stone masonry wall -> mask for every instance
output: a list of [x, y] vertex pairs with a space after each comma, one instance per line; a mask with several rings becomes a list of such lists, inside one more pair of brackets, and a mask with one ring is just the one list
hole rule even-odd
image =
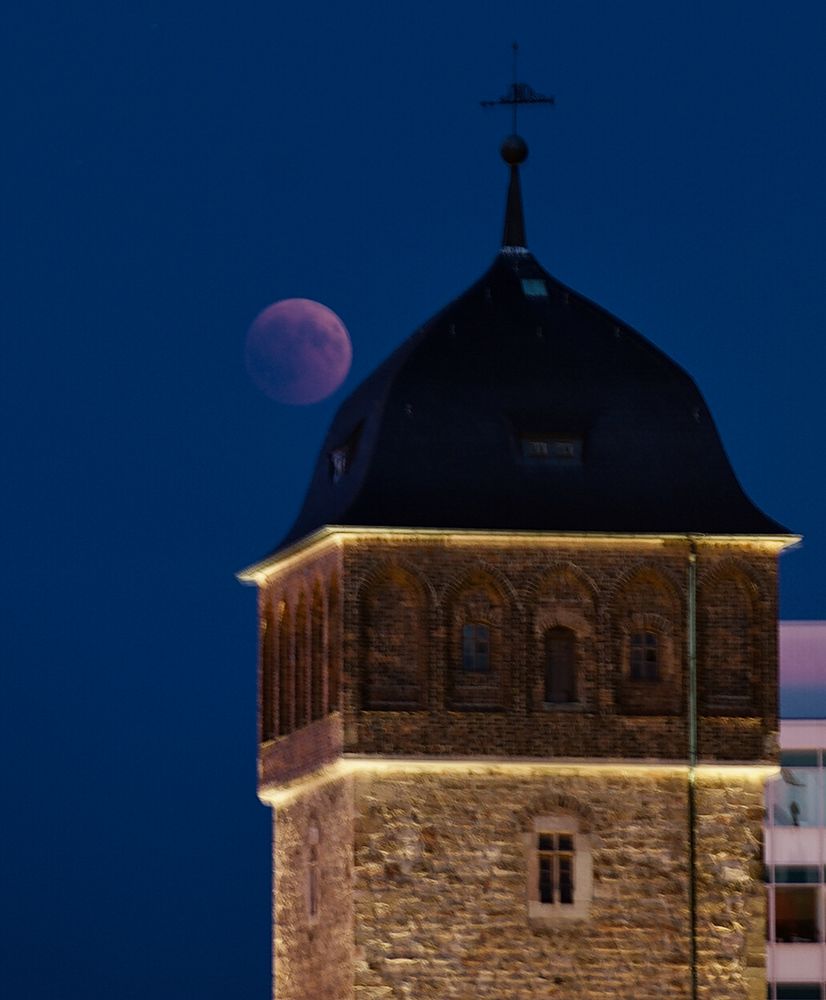
[[[610, 1000], [623, 995], [640, 1000], [679, 1000], [690, 996], [687, 803], [686, 776], [641, 769], [608, 772], [585, 769], [555, 773], [502, 772], [389, 774], [355, 779], [355, 1000]], [[699, 995], [710, 1000], [753, 1000], [766, 994], [762, 968], [763, 891], [759, 860], [762, 790], [759, 780], [728, 775], [699, 778]], [[593, 899], [585, 919], [542, 924], [527, 917], [528, 849], [524, 838], [533, 818], [562, 810], [576, 814], [593, 847]], [[321, 990], [315, 995], [338, 998]]]
[[[273, 927], [274, 995], [278, 1000], [350, 1000], [353, 996], [353, 847], [352, 780], [342, 779], [310, 792], [289, 805], [274, 811], [273, 856]], [[318, 908], [315, 917], [311, 913], [309, 876], [310, 852], [315, 847], [318, 882]], [[314, 826], [318, 832], [316, 844], [311, 832]]]

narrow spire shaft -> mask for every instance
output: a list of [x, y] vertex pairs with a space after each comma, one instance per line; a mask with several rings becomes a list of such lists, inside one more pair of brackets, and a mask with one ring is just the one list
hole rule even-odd
[[519, 171], [519, 164], [510, 164], [510, 180], [508, 189], [502, 247], [514, 247], [527, 248]]

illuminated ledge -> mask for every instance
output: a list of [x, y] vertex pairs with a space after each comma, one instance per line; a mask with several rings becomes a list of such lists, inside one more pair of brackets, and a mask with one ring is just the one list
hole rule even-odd
[[[690, 767], [687, 761], [633, 760], [616, 759], [601, 761], [590, 759], [565, 758], [550, 760], [546, 758], [409, 757], [345, 755], [336, 762], [307, 776], [278, 787], [259, 788], [258, 795], [261, 802], [272, 807], [284, 806], [305, 794], [336, 780], [357, 775], [420, 774], [471, 774], [492, 777], [589, 771], [604, 774], [630, 774], [689, 775]], [[699, 763], [696, 768], [697, 777], [728, 776], [752, 780], [761, 784], [779, 772], [778, 765], [761, 762], [733, 762], [729, 763]]]
[[272, 575], [286, 571], [294, 564], [310, 555], [318, 555], [326, 549], [340, 547], [363, 540], [387, 538], [412, 542], [439, 539], [456, 546], [465, 544], [510, 547], [518, 545], [555, 546], [562, 542], [586, 545], [645, 545], [656, 547], [677, 542], [693, 542], [699, 546], [738, 545], [761, 548], [776, 554], [799, 543], [802, 535], [710, 535], [677, 533], [647, 534], [553, 531], [540, 532], [522, 531], [367, 527], [325, 526], [286, 548], [244, 569], [236, 575], [242, 583], [264, 585]]

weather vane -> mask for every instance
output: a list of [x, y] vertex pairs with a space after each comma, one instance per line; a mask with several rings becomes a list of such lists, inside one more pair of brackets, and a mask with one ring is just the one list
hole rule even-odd
[[512, 46], [513, 52], [513, 81], [508, 91], [501, 97], [495, 100], [480, 101], [482, 107], [493, 107], [497, 105], [510, 105], [512, 109], [512, 133], [517, 134], [517, 113], [520, 105], [538, 104], [555, 105], [555, 98], [537, 93], [529, 85], [517, 81], [517, 67], [518, 45], [515, 41]]

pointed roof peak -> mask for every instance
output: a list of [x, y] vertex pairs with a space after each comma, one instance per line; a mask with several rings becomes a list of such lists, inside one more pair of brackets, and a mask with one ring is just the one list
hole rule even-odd
[[502, 158], [510, 166], [510, 178], [507, 197], [502, 244], [502, 250], [526, 250], [527, 246], [519, 169], [519, 165], [525, 161], [528, 155], [527, 143], [518, 135], [512, 134], [505, 139], [501, 147]]
[[518, 81], [517, 74], [518, 43], [514, 42], [512, 47], [513, 51], [513, 74], [512, 83], [504, 95], [495, 100], [481, 101], [482, 107], [506, 106], [510, 107], [512, 116], [512, 132], [504, 141], [501, 147], [501, 155], [510, 168], [510, 180], [507, 199], [502, 250], [508, 252], [521, 252], [527, 250], [519, 173], [518, 166], [527, 159], [528, 151], [527, 143], [517, 133], [517, 121], [519, 108], [524, 105], [554, 105], [555, 101], [554, 97], [535, 92], [528, 84]]

